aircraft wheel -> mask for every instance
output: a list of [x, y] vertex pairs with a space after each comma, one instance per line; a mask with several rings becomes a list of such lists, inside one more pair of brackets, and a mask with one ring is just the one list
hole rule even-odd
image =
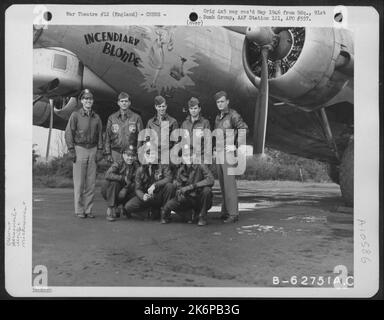
[[354, 192], [354, 142], [352, 138], [342, 156], [340, 168], [340, 186], [342, 195], [347, 206], [353, 206]]

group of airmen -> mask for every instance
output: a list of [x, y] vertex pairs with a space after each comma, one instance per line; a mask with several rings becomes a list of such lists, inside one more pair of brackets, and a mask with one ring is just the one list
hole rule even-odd
[[[191, 158], [178, 165], [157, 163], [150, 160], [144, 163], [138, 162], [138, 135], [144, 128], [142, 118], [131, 109], [130, 95], [121, 91], [116, 102], [121, 109], [109, 116], [105, 132], [105, 138], [103, 139], [101, 118], [92, 110], [93, 102], [93, 93], [88, 89], [84, 89], [79, 96], [80, 108], [71, 115], [65, 131], [65, 139], [73, 165], [74, 199], [75, 215], [80, 218], [95, 218], [92, 212], [95, 193], [97, 163], [105, 158], [112, 164], [106, 172], [101, 193], [107, 204], [106, 219], [111, 222], [120, 217], [130, 218], [134, 216], [146, 219], [160, 220], [163, 224], [171, 222], [175, 212], [183, 221], [203, 226], [207, 224], [207, 213], [212, 206], [214, 177], [207, 165], [193, 160], [201, 150], [196, 151], [189, 145]], [[221, 218], [227, 223], [239, 221], [238, 199], [235, 176], [228, 174], [227, 169], [231, 165], [225, 162], [216, 166], [222, 194]], [[229, 99], [226, 92], [220, 90], [214, 96], [218, 110], [214, 129], [243, 129], [248, 130], [247, 125], [236, 111], [229, 107]], [[158, 144], [159, 150], [162, 143], [161, 130], [162, 124], [165, 120], [170, 133], [179, 127], [178, 121], [167, 113], [167, 103], [164, 97], [156, 96], [154, 100], [155, 116], [148, 121], [146, 128], [154, 130], [159, 136]], [[180, 128], [188, 130], [191, 136], [194, 129], [211, 129], [210, 122], [201, 115], [201, 108], [198, 98], [192, 97], [188, 102], [189, 115], [182, 123]], [[225, 146], [225, 151], [231, 151], [233, 146]]]

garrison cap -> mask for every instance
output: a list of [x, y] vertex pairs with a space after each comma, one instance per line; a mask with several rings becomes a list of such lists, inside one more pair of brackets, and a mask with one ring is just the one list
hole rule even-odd
[[214, 96], [215, 101], [216, 101], [222, 97], [224, 96], [227, 100], [227, 98], [228, 96], [226, 92], [224, 91], [221, 91], [217, 92]]
[[128, 155], [136, 156], [137, 152], [137, 150], [135, 146], [131, 145], [128, 146], [122, 149], [122, 153], [124, 153]]
[[160, 105], [165, 102], [166, 102], [165, 98], [159, 95], [160, 96], [156, 96], [154, 99], [155, 106], [156, 105]]
[[130, 101], [130, 96], [129, 94], [125, 92], [121, 92], [118, 97], [118, 100], [124, 99], [128, 98]]
[[89, 89], [86, 89], [82, 90], [79, 96], [79, 100], [84, 99], [82, 98], [88, 97], [93, 98], [93, 95]]
[[188, 106], [189, 108], [191, 107], [195, 107], [193, 106], [199, 105], [199, 100], [197, 98], [193, 97], [188, 101]]

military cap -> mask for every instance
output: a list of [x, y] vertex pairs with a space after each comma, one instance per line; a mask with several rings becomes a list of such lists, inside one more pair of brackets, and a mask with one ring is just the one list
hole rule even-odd
[[124, 99], [128, 98], [130, 101], [130, 96], [129, 94], [125, 92], [121, 92], [118, 97], [118, 100]]
[[156, 96], [154, 99], [155, 106], [156, 105], [160, 105], [165, 102], [166, 102], [165, 98], [161, 96]]
[[189, 108], [191, 107], [195, 107], [193, 106], [199, 105], [199, 100], [197, 98], [193, 97], [188, 101], [188, 106]]
[[220, 91], [218, 92], [214, 95], [215, 102], [216, 101], [222, 97], [224, 96], [227, 100], [227, 93], [224, 91]]
[[85, 90], [82, 90], [79, 96], [79, 100], [80, 100], [87, 97], [93, 98], [93, 96], [92, 92], [88, 89], [83, 89]]
[[122, 149], [122, 153], [124, 153], [128, 155], [131, 155], [136, 156], [137, 152], [137, 150], [135, 146], [131, 145], [128, 146]]

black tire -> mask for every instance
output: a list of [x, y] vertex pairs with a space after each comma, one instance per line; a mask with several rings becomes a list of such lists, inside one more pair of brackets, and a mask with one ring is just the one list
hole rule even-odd
[[352, 207], [353, 207], [354, 195], [354, 143], [353, 138], [348, 144], [346, 149], [343, 154], [340, 167], [340, 186], [342, 195], [346, 205]]

